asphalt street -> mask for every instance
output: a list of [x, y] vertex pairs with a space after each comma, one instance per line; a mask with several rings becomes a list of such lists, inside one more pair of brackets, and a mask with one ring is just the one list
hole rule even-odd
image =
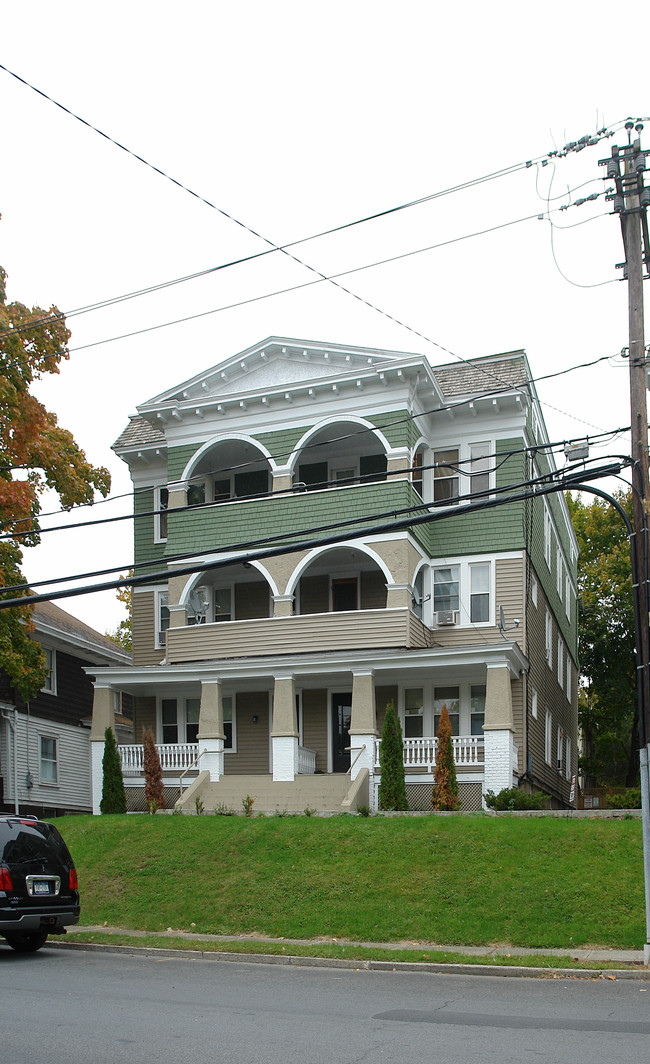
[[528, 1060], [554, 1064], [615, 1064], [646, 1059], [650, 1037], [650, 982], [637, 980], [509, 979], [502, 977], [284, 966], [136, 954], [45, 948], [35, 955], [20, 956], [1, 945], [0, 950], [0, 1042], [2, 1059], [13, 1064], [122, 1064], [217, 1061], [221, 1064], [320, 1064], [377, 1061], [441, 1064], [518, 1064]]

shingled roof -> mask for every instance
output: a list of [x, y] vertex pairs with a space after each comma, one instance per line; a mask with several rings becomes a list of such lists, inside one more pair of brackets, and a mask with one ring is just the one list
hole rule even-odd
[[483, 358], [465, 362], [433, 367], [432, 371], [442, 391], [445, 396], [460, 395], [469, 393], [504, 390], [525, 386], [529, 380], [526, 361], [523, 351], [517, 351], [508, 354]]
[[111, 658], [124, 657], [125, 664], [130, 658], [129, 653], [107, 636], [100, 633], [79, 619], [68, 613], [51, 602], [44, 601], [37, 603], [33, 606], [33, 617], [37, 631], [54, 630], [73, 645], [77, 641], [87, 647], [91, 646], [101, 653], [105, 653]]
[[117, 451], [134, 449], [145, 446], [165, 446], [166, 442], [164, 433], [159, 429], [151, 425], [149, 421], [139, 415], [132, 415], [128, 425], [112, 445], [112, 449]]

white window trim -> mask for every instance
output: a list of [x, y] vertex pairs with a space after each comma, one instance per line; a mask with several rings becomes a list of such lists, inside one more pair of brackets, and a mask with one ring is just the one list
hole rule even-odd
[[223, 708], [223, 701], [229, 699], [231, 703], [232, 742], [232, 747], [228, 748], [224, 748], [224, 754], [228, 755], [230, 754], [237, 753], [237, 717], [236, 694], [230, 694], [222, 695], [222, 710]]
[[565, 612], [568, 619], [571, 620], [571, 606], [572, 588], [570, 576], [567, 568], [565, 579]]
[[552, 616], [550, 611], [547, 607], [545, 614], [545, 652], [546, 662], [549, 668], [552, 668], [553, 660], [553, 649], [552, 626]]
[[572, 694], [572, 669], [571, 658], [567, 652], [566, 659], [566, 695], [569, 702], [571, 702]]
[[[443, 443], [438, 441], [430, 450], [432, 466], [436, 464], [436, 454], [456, 449], [458, 453], [458, 468], [459, 472], [455, 474], [458, 480], [458, 496], [470, 496], [472, 479], [470, 474], [472, 469], [472, 457], [471, 448], [478, 446], [486, 445], [488, 449], [489, 461], [489, 473], [488, 491], [493, 492], [496, 483], [495, 458], [495, 441], [491, 438], [480, 438], [460, 441], [456, 439]], [[434, 503], [435, 483], [435, 467], [430, 472], [430, 487], [429, 494], [431, 502]], [[458, 505], [458, 498], [449, 501], [448, 508], [450, 509]], [[437, 509], [446, 509], [442, 501], [435, 504]], [[422, 484], [426, 494], [426, 485]]]
[[562, 638], [558, 634], [557, 643], [557, 678], [560, 688], [564, 688], [564, 644]]
[[[58, 736], [49, 732], [38, 732], [38, 739], [39, 765], [39, 785], [50, 788], [60, 787], [59, 775], [59, 741]], [[43, 779], [42, 767], [43, 763], [43, 753], [42, 746], [43, 740], [50, 740], [54, 742], [54, 747], [55, 755], [54, 762], [56, 778], [52, 780]]]
[[556, 547], [556, 587], [560, 601], [562, 601], [563, 591], [563, 579], [564, 565], [563, 556], [560, 545], [558, 540]]
[[551, 764], [552, 748], [552, 716], [551, 711], [547, 708], [545, 712], [545, 734], [544, 755], [546, 764]]
[[[435, 581], [434, 574], [436, 570], [458, 567], [459, 572], [459, 618], [458, 627], [486, 628], [495, 626], [496, 607], [495, 600], [496, 593], [495, 582], [495, 575], [496, 565], [494, 556], [464, 556], [460, 558], [449, 558], [431, 565], [431, 607], [434, 626], [436, 613], [435, 606]], [[471, 566], [489, 565], [489, 605], [487, 621], [471, 621]]]
[[565, 775], [568, 781], [571, 779], [571, 758], [572, 754], [571, 745], [571, 740], [569, 736], [565, 736]]
[[188, 743], [186, 727], [187, 721], [187, 710], [186, 705], [187, 701], [193, 698], [199, 698], [200, 703], [200, 697], [195, 695], [179, 695], [173, 694], [167, 695], [163, 694], [156, 697], [156, 743], [163, 744], [165, 741], [163, 737], [162, 705], [163, 701], [174, 701], [176, 705], [177, 744], [182, 745]]
[[[166, 644], [164, 631], [161, 627], [161, 605], [168, 605], [168, 588], [160, 588], [155, 590], [155, 644], [157, 649], [164, 649]], [[164, 603], [161, 599], [165, 599]]]
[[537, 719], [538, 715], [538, 695], [536, 689], [532, 687], [531, 692], [531, 712], [533, 719]]
[[531, 581], [531, 599], [534, 606], [537, 607], [538, 603], [538, 582], [535, 576], [532, 576]]
[[41, 692], [56, 696], [57, 692], [57, 671], [56, 650], [46, 646], [42, 646], [43, 651], [51, 655], [51, 664], [44, 685], [41, 689]]
[[543, 500], [544, 512], [544, 555], [547, 567], [551, 572], [552, 560], [552, 545], [553, 531], [550, 510], [546, 499]]
[[[167, 536], [161, 535], [161, 516], [160, 512], [162, 508], [161, 501], [161, 492], [165, 490], [169, 491], [167, 484], [162, 484], [154, 487], [154, 543], [158, 544], [167, 542]], [[168, 504], [165, 513], [169, 513]]]

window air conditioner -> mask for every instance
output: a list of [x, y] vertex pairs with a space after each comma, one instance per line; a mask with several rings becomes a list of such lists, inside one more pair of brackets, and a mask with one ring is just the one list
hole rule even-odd
[[448, 610], [436, 611], [436, 623], [439, 627], [446, 626], [452, 626], [458, 624], [459, 619], [459, 615], [458, 611]]

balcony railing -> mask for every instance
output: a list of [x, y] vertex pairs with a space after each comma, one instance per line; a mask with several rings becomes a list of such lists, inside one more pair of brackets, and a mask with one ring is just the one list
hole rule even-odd
[[[436, 737], [424, 737], [403, 739], [403, 759], [405, 769], [414, 768], [426, 768], [431, 773], [435, 767], [435, 757], [437, 742]], [[455, 765], [460, 767], [482, 764], [484, 759], [484, 740], [482, 736], [457, 736], [452, 738], [452, 743]], [[374, 766], [376, 771], [380, 771], [380, 753], [381, 739], [375, 739]]]
[[[174, 744], [166, 743], [156, 745], [163, 771], [182, 771], [190, 767], [198, 756], [199, 748], [197, 743]], [[142, 745], [120, 745], [119, 749], [123, 775], [130, 776], [141, 776], [144, 771], [144, 749]]]

